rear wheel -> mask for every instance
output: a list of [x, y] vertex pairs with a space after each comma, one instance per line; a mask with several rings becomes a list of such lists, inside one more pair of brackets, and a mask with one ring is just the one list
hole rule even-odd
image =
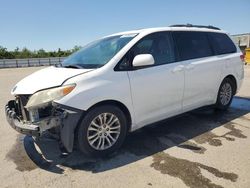
[[216, 105], [216, 109], [225, 110], [229, 107], [232, 101], [234, 93], [235, 87], [235, 86], [231, 79], [227, 78], [225, 78], [221, 84], [218, 92]]
[[102, 156], [110, 154], [116, 150], [121, 146], [125, 139], [127, 132], [127, 123], [126, 118], [124, 114], [118, 107], [109, 105], [102, 106], [96, 107], [90, 110], [85, 117], [82, 122], [78, 130], [78, 144], [80, 151], [90, 156]]

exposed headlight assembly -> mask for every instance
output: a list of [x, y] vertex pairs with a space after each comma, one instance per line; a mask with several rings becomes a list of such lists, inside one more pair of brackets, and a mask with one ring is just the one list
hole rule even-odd
[[25, 106], [28, 110], [31, 109], [39, 107], [46, 106], [46, 104], [54, 100], [58, 100], [70, 93], [75, 87], [77, 85], [73, 84], [69, 84], [71, 85], [67, 85], [50, 89], [40, 91], [32, 95], [29, 100], [26, 106]]

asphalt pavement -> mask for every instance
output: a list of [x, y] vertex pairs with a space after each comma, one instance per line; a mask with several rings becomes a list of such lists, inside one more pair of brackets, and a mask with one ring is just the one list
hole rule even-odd
[[215, 111], [211, 108], [205, 108], [193, 111], [171, 119], [141, 129], [130, 134], [122, 148], [117, 152], [108, 158], [98, 159], [89, 158], [76, 151], [66, 157], [61, 156], [57, 142], [48, 137], [35, 141], [30, 137], [19, 134], [11, 128], [5, 120], [4, 107], [7, 101], [11, 99], [10, 90], [20, 79], [44, 67], [24, 68], [0, 69], [0, 147], [0, 181], [1, 187], [103, 187], [107, 188], [112, 187], [137, 187], [198, 187], [196, 188], [209, 187], [217, 188], [224, 187], [228, 188], [233, 187], [247, 188], [250, 187], [250, 76], [250, 66], [245, 66], [245, 79], [239, 93], [234, 99], [230, 108], [227, 112], [221, 112]]

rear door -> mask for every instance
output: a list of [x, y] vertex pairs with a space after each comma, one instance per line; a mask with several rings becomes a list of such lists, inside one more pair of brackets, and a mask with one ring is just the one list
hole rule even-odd
[[211, 44], [217, 59], [219, 63], [218, 64], [222, 65], [221, 78], [221, 79], [218, 83], [216, 90], [217, 93], [219, 86], [219, 85], [225, 77], [229, 75], [233, 75], [236, 79], [238, 88], [240, 85], [240, 83], [244, 76], [244, 67], [243, 62], [242, 62], [240, 57], [242, 53], [239, 49], [237, 50], [236, 46], [228, 35], [224, 33], [218, 33], [210, 32], [212, 33], [208, 33], [209, 40]]
[[185, 67], [185, 85], [183, 101], [183, 110], [186, 111], [205, 105], [212, 103], [214, 99], [215, 87], [220, 78], [221, 68], [222, 64], [216, 56], [213, 56], [213, 52], [208, 39], [207, 33], [203, 32], [183, 31], [174, 31], [174, 37], [178, 48], [180, 59]]

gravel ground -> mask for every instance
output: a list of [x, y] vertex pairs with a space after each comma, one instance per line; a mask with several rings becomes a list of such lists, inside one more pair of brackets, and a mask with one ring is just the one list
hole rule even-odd
[[67, 157], [61, 157], [56, 141], [46, 138], [36, 142], [32, 138], [21, 135], [14, 131], [6, 122], [4, 112], [4, 106], [8, 100], [12, 98], [10, 91], [14, 84], [24, 77], [41, 68], [0, 69], [0, 84], [1, 88], [0, 93], [0, 118], [1, 122], [0, 143], [0, 177], [1, 187], [122, 187], [213, 187], [217, 188], [224, 187], [235, 187], [246, 188], [250, 187], [250, 76], [250, 66], [245, 66], [245, 80], [239, 93], [234, 99], [230, 109], [224, 113], [216, 112], [209, 108], [200, 109], [185, 114], [179, 117], [173, 118], [157, 124], [143, 128], [129, 135], [123, 147], [116, 153], [108, 158], [102, 159], [95, 159], [87, 158], [76, 151]]

